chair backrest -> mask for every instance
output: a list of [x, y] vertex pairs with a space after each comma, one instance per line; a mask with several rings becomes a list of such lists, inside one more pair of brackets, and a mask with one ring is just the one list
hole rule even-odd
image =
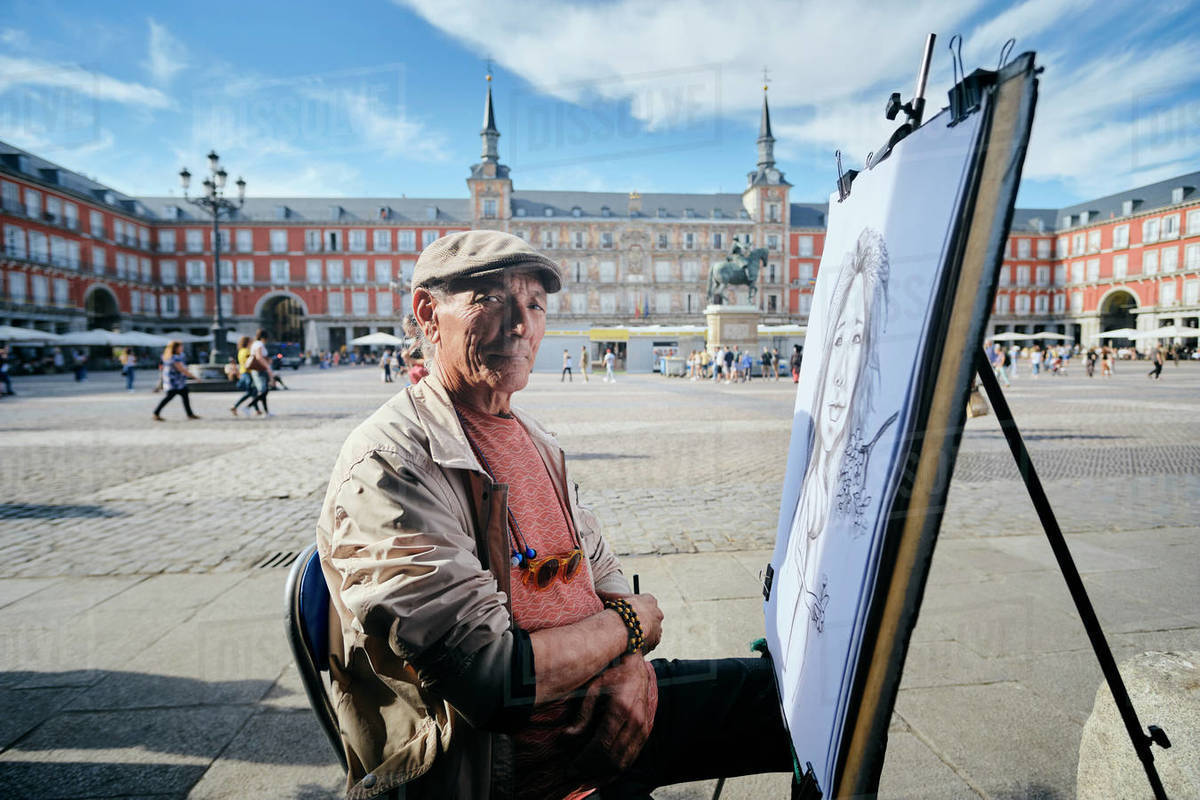
[[310, 703], [344, 771], [347, 770], [347, 762], [336, 714], [321, 672], [329, 670], [329, 594], [322, 572], [316, 545], [312, 544], [299, 555], [290, 570], [285, 589], [285, 612], [287, 635], [300, 676]]

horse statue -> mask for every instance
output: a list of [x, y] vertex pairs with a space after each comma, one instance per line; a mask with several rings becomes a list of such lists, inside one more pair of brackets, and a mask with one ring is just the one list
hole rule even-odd
[[724, 290], [733, 285], [746, 285], [748, 289], [748, 303], [753, 304], [757, 289], [756, 281], [760, 270], [766, 266], [767, 252], [766, 248], [749, 249], [749, 236], [744, 243], [735, 238], [730, 252], [723, 261], [714, 263], [710, 269], [708, 288], [708, 301], [712, 304], [724, 304]]

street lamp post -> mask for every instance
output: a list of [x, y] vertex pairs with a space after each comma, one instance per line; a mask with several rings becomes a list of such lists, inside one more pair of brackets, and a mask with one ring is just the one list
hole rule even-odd
[[226, 333], [221, 304], [220, 248], [219, 223], [222, 212], [229, 216], [244, 205], [246, 182], [240, 177], [236, 182], [238, 198], [236, 203], [225, 198], [226, 172], [219, 162], [219, 157], [213, 150], [207, 156], [211, 175], [203, 181], [204, 193], [196, 198], [188, 197], [191, 175], [185, 166], [179, 174], [185, 201], [204, 209], [213, 217], [213, 268], [215, 295], [215, 308], [212, 327], [213, 342], [209, 356], [209, 363], [215, 365], [224, 364], [225, 340]]

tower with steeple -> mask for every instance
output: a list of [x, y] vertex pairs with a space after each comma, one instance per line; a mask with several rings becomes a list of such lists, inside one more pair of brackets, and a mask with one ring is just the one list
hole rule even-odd
[[763, 96], [757, 147], [757, 167], [748, 174], [747, 186], [742, 195], [742, 203], [754, 226], [754, 246], [768, 248], [768, 265], [758, 284], [769, 291], [759, 293], [760, 298], [767, 296], [770, 289], [783, 290], [787, 279], [785, 273], [788, 263], [790, 203], [789, 198], [790, 185], [776, 166], [774, 154], [775, 139], [772, 132], [768, 96], [768, 79], [764, 68]]
[[474, 227], [504, 229], [504, 224], [511, 216], [512, 181], [509, 177], [509, 168], [499, 162], [498, 141], [500, 134], [495, 121], [491, 83], [492, 75], [489, 66], [483, 123], [481, 133], [482, 149], [480, 162], [472, 166], [467, 182], [471, 197]]

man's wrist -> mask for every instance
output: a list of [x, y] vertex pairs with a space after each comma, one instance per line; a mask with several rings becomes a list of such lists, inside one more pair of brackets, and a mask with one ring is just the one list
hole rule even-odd
[[623, 654], [629, 654], [641, 652], [645, 644], [645, 639], [643, 630], [636, 612], [628, 601], [623, 598], [610, 598], [603, 600], [605, 608], [614, 611], [618, 616], [627, 632], [627, 645]]

